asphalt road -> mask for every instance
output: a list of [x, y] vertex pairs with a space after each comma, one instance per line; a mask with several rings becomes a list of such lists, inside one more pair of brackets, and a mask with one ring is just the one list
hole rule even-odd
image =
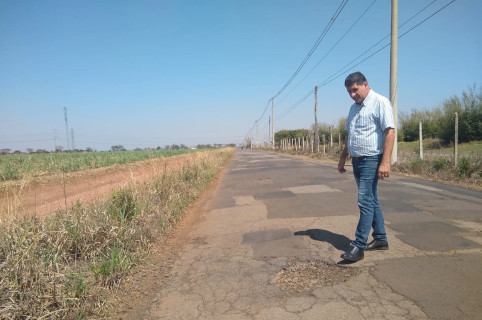
[[365, 252], [365, 259], [353, 264], [345, 264], [339, 257], [353, 238], [358, 216], [356, 201], [356, 186], [351, 172], [339, 174], [334, 165], [256, 151], [238, 151], [221, 180], [213, 198], [207, 204], [201, 220], [187, 236], [189, 240], [172, 269], [168, 283], [162, 287], [146, 315], [146, 319], [416, 319], [482, 319], [482, 193], [435, 183], [394, 176], [379, 183], [379, 198], [385, 217], [390, 247], [388, 251]]

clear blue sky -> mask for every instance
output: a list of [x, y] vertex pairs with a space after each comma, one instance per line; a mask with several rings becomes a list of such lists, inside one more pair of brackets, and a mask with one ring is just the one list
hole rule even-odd
[[[186, 0], [74, 1], [0, 0], [0, 148], [24, 151], [28, 148], [54, 150], [55, 144], [67, 147], [63, 107], [68, 109], [69, 128], [73, 128], [75, 147], [108, 150], [113, 145], [123, 144], [127, 149], [163, 146], [173, 144], [242, 143], [258, 118], [259, 140], [267, 140], [270, 109], [261, 117], [269, 100], [284, 86], [307, 55], [342, 1], [301, 0]], [[459, 94], [473, 85], [480, 86], [481, 65], [482, 0], [458, 0], [398, 40], [398, 108], [400, 112], [438, 107], [446, 99]], [[390, 0], [377, 0], [352, 29], [339, 41], [342, 36], [371, 4], [372, 0], [349, 0], [322, 41], [294, 80], [275, 100], [275, 130], [309, 128], [314, 121], [314, 95], [310, 96], [290, 112], [286, 113], [317, 84], [321, 85], [339, 70], [390, 33]], [[337, 124], [339, 119], [346, 116], [351, 101], [343, 85], [346, 75], [354, 71], [363, 71], [374, 91], [389, 96], [389, 46], [357, 66], [343, 71], [339, 77], [319, 89], [319, 122]], [[399, 25], [411, 18], [433, 0], [400, 0], [399, 5]], [[400, 29], [399, 36], [451, 1], [438, 0]], [[389, 43], [389, 36], [363, 58]]]

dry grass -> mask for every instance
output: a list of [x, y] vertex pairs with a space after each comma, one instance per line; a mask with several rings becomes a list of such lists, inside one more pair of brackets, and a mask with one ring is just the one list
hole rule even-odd
[[13, 218], [0, 226], [0, 319], [82, 319], [93, 316], [102, 316], [107, 310], [103, 297], [109, 294], [114, 287], [124, 279], [131, 269], [148, 251], [150, 244], [168, 231], [181, 217], [187, 206], [194, 201], [201, 191], [233, 155], [234, 149], [226, 149], [192, 154], [189, 163], [178, 170], [161, 173], [148, 182], [131, 184], [110, 194], [108, 199], [91, 203], [78, 203], [69, 209], [44, 218]]
[[410, 176], [459, 186], [476, 190], [482, 190], [482, 156], [479, 154], [473, 154], [470, 156], [460, 156], [455, 166], [453, 155], [449, 154], [431, 153], [425, 153], [422, 161], [416, 153], [399, 152], [398, 162], [394, 165], [392, 170], [397, 173]]
[[[459, 158], [456, 166], [454, 162], [453, 155], [448, 152], [443, 153], [439, 151], [429, 151], [424, 153], [424, 160], [420, 160], [418, 152], [410, 151], [398, 151], [398, 162], [392, 167], [392, 171], [399, 174], [463, 187], [475, 190], [482, 191], [482, 155], [478, 152], [469, 152], [462, 154]], [[341, 147], [326, 148], [326, 154], [313, 154], [309, 152], [305, 152], [290, 150], [276, 150], [276, 152], [286, 154], [307, 157], [320, 161], [328, 161], [334, 163], [338, 163], [341, 151]], [[272, 151], [267, 149], [265, 151]]]

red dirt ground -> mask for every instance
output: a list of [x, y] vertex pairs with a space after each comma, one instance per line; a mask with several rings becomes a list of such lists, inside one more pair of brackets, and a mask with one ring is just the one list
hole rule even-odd
[[0, 189], [0, 214], [7, 214], [36, 215], [41, 216], [53, 212], [58, 209], [64, 209], [79, 200], [83, 202], [99, 199], [106, 196], [113, 190], [124, 186], [131, 181], [140, 182], [159, 173], [179, 168], [188, 161], [190, 155], [182, 155], [172, 157], [149, 160], [123, 165], [117, 165], [105, 168], [87, 170], [62, 176], [61, 175], [38, 178], [31, 181], [22, 187], [18, 184]]

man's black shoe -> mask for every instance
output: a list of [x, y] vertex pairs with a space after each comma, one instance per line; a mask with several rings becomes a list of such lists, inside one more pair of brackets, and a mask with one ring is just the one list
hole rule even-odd
[[348, 260], [354, 262], [361, 260], [364, 258], [364, 251], [361, 249], [355, 246], [351, 245], [349, 250], [348, 250], [344, 253], [341, 256], [342, 259]]
[[367, 246], [365, 250], [387, 250], [389, 249], [388, 242], [379, 240], [372, 240]]

